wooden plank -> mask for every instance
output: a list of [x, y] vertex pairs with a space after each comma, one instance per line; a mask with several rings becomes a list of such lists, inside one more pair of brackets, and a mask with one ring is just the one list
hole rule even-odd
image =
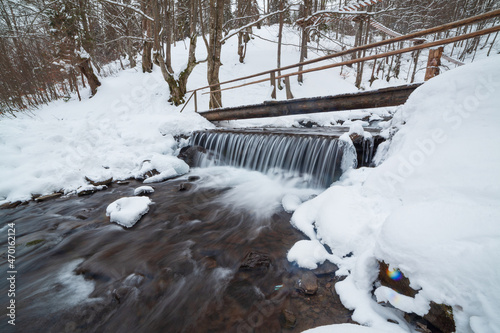
[[313, 98], [308, 98], [280, 101], [268, 101], [260, 104], [219, 109], [199, 113], [209, 121], [214, 121], [268, 117], [324, 112], [343, 111], [347, 110], [395, 106], [403, 104], [414, 90], [422, 84], [418, 83], [416, 84], [386, 88], [378, 90], [338, 95]]

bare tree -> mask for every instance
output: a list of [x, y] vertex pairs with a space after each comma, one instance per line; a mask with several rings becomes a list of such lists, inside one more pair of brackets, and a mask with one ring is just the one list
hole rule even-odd
[[[301, 34], [300, 57], [300, 58], [299, 62], [303, 62], [307, 57], [307, 45], [309, 38], [309, 30], [308, 26], [303, 26], [302, 29]], [[305, 18], [312, 14], [311, 13], [312, 0], [304, 0], [302, 5], [301, 6], [301, 11], [302, 15], [301, 16]], [[298, 78], [298, 82], [302, 83], [303, 81], [303, 75], [299, 74], [297, 80]], [[303, 66], [299, 66], [299, 71], [303, 70]]]
[[[197, 0], [189, 0], [189, 36], [190, 40], [189, 44], [188, 59], [187, 65], [176, 76], [174, 73], [171, 66], [171, 60], [170, 47], [167, 47], [166, 62], [162, 54], [163, 48], [160, 43], [162, 27], [159, 24], [155, 26], [154, 33], [155, 37], [154, 54], [155, 63], [159, 65], [163, 76], [169, 87], [170, 93], [170, 102], [177, 106], [183, 103], [186, 92], [187, 83], [190, 75], [193, 70], [198, 63], [195, 56], [195, 52], [197, 43], [197, 33], [196, 29], [197, 23], [197, 11], [199, 3]], [[160, 22], [161, 8], [159, 3], [155, 2], [154, 14], [155, 22]], [[170, 36], [167, 39], [167, 45], [170, 46]], [[169, 7], [165, 8], [167, 11], [173, 8]], [[170, 18], [172, 15], [170, 12]]]
[[219, 71], [221, 64], [222, 33], [224, 9], [224, 0], [209, 0], [210, 12], [209, 37], [208, 61], [207, 64], [207, 78], [209, 85], [215, 85], [210, 88], [210, 96], [209, 107], [210, 109], [222, 107], [221, 95], [219, 82]]

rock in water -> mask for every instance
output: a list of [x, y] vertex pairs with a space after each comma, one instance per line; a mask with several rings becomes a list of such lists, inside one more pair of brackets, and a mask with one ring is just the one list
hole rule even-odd
[[271, 264], [271, 260], [269, 256], [269, 255], [262, 253], [251, 251], [245, 256], [240, 267], [240, 270], [267, 270]]
[[92, 185], [96, 186], [105, 185], [107, 186], [111, 184], [113, 180], [113, 177], [106, 178], [102, 178], [93, 176], [86, 176], [85, 179]]
[[291, 329], [295, 327], [296, 323], [296, 318], [295, 314], [291, 311], [287, 309], [284, 309], [281, 314], [280, 319], [281, 326], [286, 329]]
[[63, 193], [57, 192], [55, 193], [54, 193], [42, 196], [35, 198], [36, 203], [37, 202], [40, 202], [55, 198], [59, 197], [63, 195]]
[[206, 154], [206, 149], [200, 146], [189, 146], [182, 148], [178, 156], [178, 158], [182, 159], [183, 160], [191, 167], [192, 167], [196, 166], [198, 158], [203, 154]]
[[107, 186], [103, 185], [96, 186], [92, 185], [85, 185], [87, 186], [83, 186], [77, 189], [77, 195], [79, 196], [90, 195], [96, 192], [107, 188]]
[[191, 183], [181, 183], [179, 186], [179, 191], [186, 191], [190, 190], [193, 186]]
[[318, 289], [318, 284], [317, 279], [315, 274], [310, 271], [307, 271], [303, 272], [300, 278], [297, 282], [297, 289], [307, 295], [315, 295]]
[[145, 195], [154, 193], [154, 188], [150, 186], [140, 186], [134, 190], [134, 195], [138, 196], [141, 195]]
[[137, 223], [141, 217], [149, 211], [149, 206], [153, 202], [147, 197], [142, 196], [140, 197], [125, 197], [117, 200], [112, 203], [107, 207], [106, 211], [106, 215], [110, 217], [110, 221], [121, 225], [127, 228], [131, 227]]

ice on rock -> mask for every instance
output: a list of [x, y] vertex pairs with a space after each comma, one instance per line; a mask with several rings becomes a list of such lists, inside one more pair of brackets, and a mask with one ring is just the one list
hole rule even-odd
[[139, 197], [127, 197], [121, 198], [115, 201], [108, 206], [106, 210], [106, 215], [110, 217], [110, 221], [114, 222], [127, 228], [129, 228], [133, 226], [139, 221], [141, 217], [149, 211], [149, 206], [153, 202], [147, 197], [141, 196]]

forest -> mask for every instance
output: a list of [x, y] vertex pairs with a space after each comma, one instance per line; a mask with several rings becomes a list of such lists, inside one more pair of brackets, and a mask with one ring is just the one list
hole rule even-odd
[[0, 332], [143, 332], [480, 333], [500, 332], [500, 227], [500, 177], [500, 130], [500, 0], [0, 0], [0, 226], [2, 254], [0, 288], [7, 295]]
[[[144, 73], [150, 73], [154, 65], [159, 67], [170, 93], [170, 102], [176, 106], [186, 102], [186, 85], [195, 66], [207, 66], [207, 84], [211, 85], [210, 108], [222, 106], [221, 93], [218, 87], [221, 50], [229, 37], [238, 35], [238, 44], [234, 52], [238, 54], [240, 63], [244, 63], [250, 39], [258, 37], [258, 31], [262, 26], [279, 25], [276, 48], [276, 68], [280, 68], [282, 27], [296, 31], [297, 39], [294, 44], [300, 48], [300, 57], [296, 62], [301, 62], [308, 58], [308, 49], [312, 48], [326, 55], [336, 51], [322, 46], [323, 41], [334, 43], [341, 50], [368, 43], [387, 36], [374, 26], [405, 34], [490, 11], [499, 5], [495, 0], [459, 0], [451, 1], [429, 0], [385, 0], [353, 1], [305, 0], [301, 1], [281, 0], [84, 0], [7, 0], [0, 3], [0, 106], [2, 114], [35, 108], [56, 99], [66, 98], [74, 92], [80, 97], [79, 89], [89, 84], [92, 95], [96, 94], [101, 83], [99, 78], [114, 74], [106, 65], [117, 60], [122, 68], [139, 66]], [[498, 33], [485, 39], [475, 38], [456, 43], [450, 56], [459, 63], [479, 49], [492, 48]], [[180, 61], [186, 64], [179, 72], [173, 72], [171, 47], [183, 42], [188, 51], [186, 59]], [[387, 73], [386, 78], [399, 75], [401, 57], [378, 63], [377, 74], [381, 70]], [[446, 36], [435, 35], [434, 39], [478, 30], [491, 23], [492, 20], [446, 32]], [[195, 52], [198, 47], [206, 48], [206, 59], [196, 59]], [[356, 87], [360, 84], [363, 68], [358, 65]]]

